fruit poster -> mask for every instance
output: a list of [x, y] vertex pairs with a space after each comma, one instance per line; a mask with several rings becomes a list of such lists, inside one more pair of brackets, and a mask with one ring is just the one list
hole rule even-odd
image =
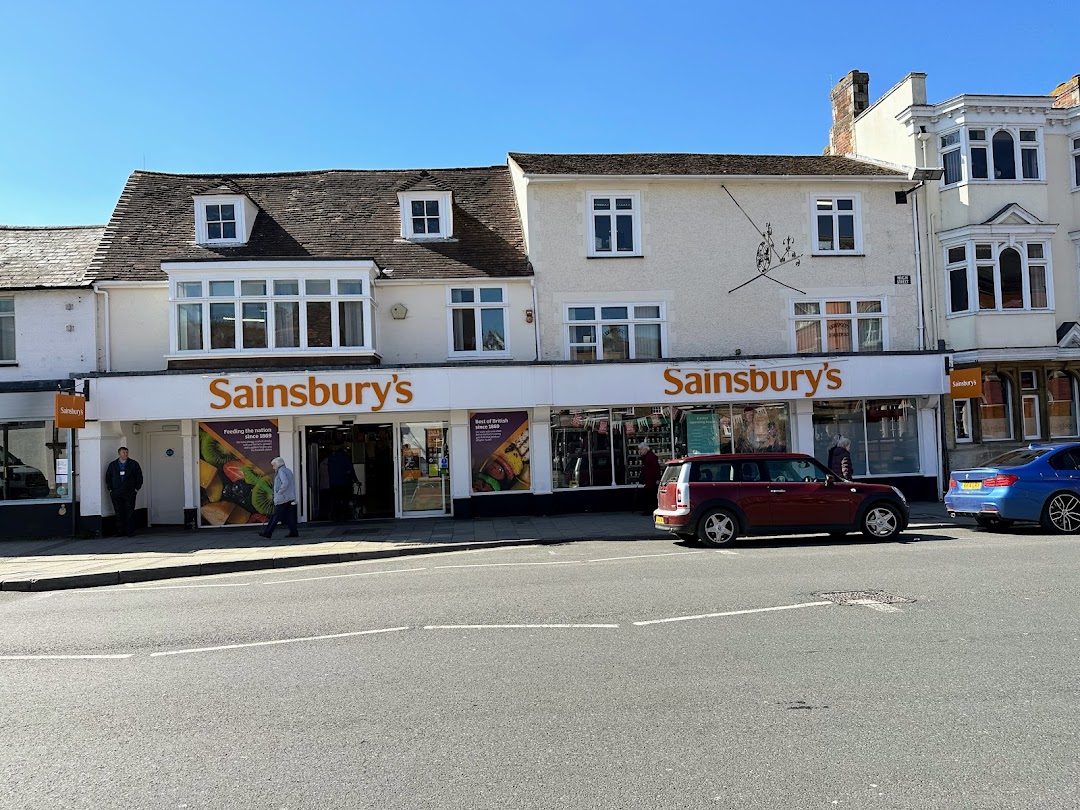
[[472, 491], [479, 493], [531, 490], [531, 476], [529, 454], [528, 411], [509, 412], [479, 412], [470, 414], [470, 433], [472, 468]]
[[244, 525], [266, 523], [273, 510], [273, 470], [270, 461], [279, 455], [278, 425], [276, 419], [220, 422], [199, 422], [198, 429], [200, 454], [199, 469], [200, 493], [199, 526]]

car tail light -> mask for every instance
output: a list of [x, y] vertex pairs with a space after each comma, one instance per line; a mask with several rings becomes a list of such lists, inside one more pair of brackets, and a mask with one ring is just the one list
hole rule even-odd
[[1020, 480], [1018, 476], [1010, 474], [999, 474], [983, 480], [983, 486], [988, 488], [991, 487], [1008, 487]]
[[957, 483], [955, 479], [950, 478], [948, 488], [951, 489], [956, 489], [957, 487]]
[[683, 483], [676, 484], [676, 508], [689, 508], [688, 490], [687, 485]]

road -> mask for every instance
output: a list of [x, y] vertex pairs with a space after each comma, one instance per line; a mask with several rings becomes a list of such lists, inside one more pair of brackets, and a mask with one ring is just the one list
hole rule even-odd
[[[0, 749], [0, 808], [830, 808], [1080, 808], [1080, 610], [1077, 606], [1080, 539], [1024, 530], [1002, 535], [960, 528], [908, 533], [893, 543], [800, 538], [742, 541], [729, 551], [701, 550], [662, 537], [481, 551], [44, 594], [0, 594], [0, 675], [4, 744]], [[872, 591], [878, 601], [839, 605], [823, 593]]]

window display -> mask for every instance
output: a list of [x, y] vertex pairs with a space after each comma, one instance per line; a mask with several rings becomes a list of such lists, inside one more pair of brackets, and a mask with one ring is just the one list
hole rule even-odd
[[70, 456], [71, 430], [57, 429], [52, 421], [0, 422], [0, 503], [32, 499], [51, 499], [70, 500]]
[[788, 452], [791, 447], [788, 408], [788, 404], [762, 404], [751, 403], [674, 409], [676, 456], [724, 453]]
[[815, 457], [827, 465], [831, 451], [842, 437], [849, 439], [852, 467], [856, 476], [891, 475], [918, 473], [920, 469], [920, 458], [918, 434], [918, 412], [914, 398], [895, 398], [897, 399], [816, 401], [814, 405]]

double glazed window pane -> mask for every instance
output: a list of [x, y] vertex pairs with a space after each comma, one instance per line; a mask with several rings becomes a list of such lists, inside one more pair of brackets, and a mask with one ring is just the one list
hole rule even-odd
[[978, 266], [977, 271], [979, 306], [979, 310], [991, 310], [996, 308], [996, 298], [994, 272], [993, 266]]
[[853, 350], [852, 341], [852, 322], [849, 320], [828, 320], [826, 323], [826, 332], [828, 340], [828, 352], [850, 352]]
[[236, 347], [236, 305], [230, 301], [229, 303], [213, 303], [209, 304], [210, 312], [210, 329], [211, 349], [231, 349]]
[[662, 357], [661, 336], [661, 324], [635, 324], [634, 329], [634, 350], [636, 359], [658, 359]]
[[614, 252], [631, 252], [635, 251], [634, 238], [634, 230], [633, 199], [628, 197], [617, 197], [613, 198], [593, 198], [593, 224], [594, 252], [612, 252], [614, 239]]
[[859, 351], [882, 351], [883, 347], [882, 324], [881, 319], [858, 319], [859, 343]]
[[244, 348], [267, 348], [268, 330], [267, 318], [268, 312], [266, 302], [246, 302], [242, 305], [242, 324], [243, 344]]
[[202, 282], [198, 281], [184, 281], [182, 282], [177, 282], [176, 289], [176, 294], [178, 298], [197, 298], [202, 297]]
[[276, 301], [273, 306], [274, 318], [274, 348], [300, 348], [300, 332], [299, 303], [295, 301]]
[[818, 249], [824, 251], [831, 251], [835, 249], [833, 226], [833, 219], [831, 215], [818, 215]]
[[343, 347], [359, 347], [364, 345], [363, 303], [359, 301], [340, 301], [339, 306], [339, 345]]
[[1008, 132], [999, 131], [992, 137], [992, 146], [995, 174], [995, 179], [1016, 179], [1016, 173], [1014, 143], [1012, 136]]
[[331, 303], [328, 301], [310, 301], [306, 303], [307, 325], [307, 348], [332, 348]]
[[590, 325], [588, 326], [570, 326], [570, 359], [578, 361], [597, 359], [596, 344], [596, 326]]
[[629, 359], [630, 355], [629, 344], [629, 327], [625, 324], [603, 326], [603, 358], [620, 360]]
[[178, 315], [177, 326], [178, 330], [177, 339], [178, 350], [182, 351], [203, 350], [202, 319], [202, 304], [183, 304], [178, 306]]
[[[971, 176], [975, 179], [988, 179], [988, 159], [986, 147], [973, 147], [971, 150]], [[954, 153], [959, 157], [959, 152]]]
[[949, 271], [950, 298], [950, 312], [954, 313], [967, 311], [969, 307], [968, 282], [966, 267], [954, 269]]
[[1045, 266], [1037, 265], [1031, 265], [1029, 268], [1030, 290], [1030, 306], [1033, 308], [1046, 308], [1048, 303]]
[[1022, 167], [1022, 174], [1025, 179], [1038, 179], [1039, 175], [1038, 160], [1038, 149], [1028, 148], [1021, 149]]
[[1024, 305], [1024, 299], [1021, 258], [1018, 252], [1012, 248], [1006, 248], [999, 254], [999, 266], [1001, 289], [1002, 309], [1022, 309]]
[[796, 320], [795, 324], [796, 338], [796, 353], [818, 353], [822, 352], [821, 335], [821, 322], [817, 320]]
[[469, 352], [476, 351], [476, 314], [474, 309], [453, 309], [452, 314], [454, 348], [455, 352]]
[[943, 154], [944, 180], [946, 185], [954, 184], [960, 182], [961, 178], [961, 154], [958, 148]]
[[481, 319], [481, 327], [482, 345], [484, 351], [505, 351], [505, 337], [503, 309], [480, 309]]

